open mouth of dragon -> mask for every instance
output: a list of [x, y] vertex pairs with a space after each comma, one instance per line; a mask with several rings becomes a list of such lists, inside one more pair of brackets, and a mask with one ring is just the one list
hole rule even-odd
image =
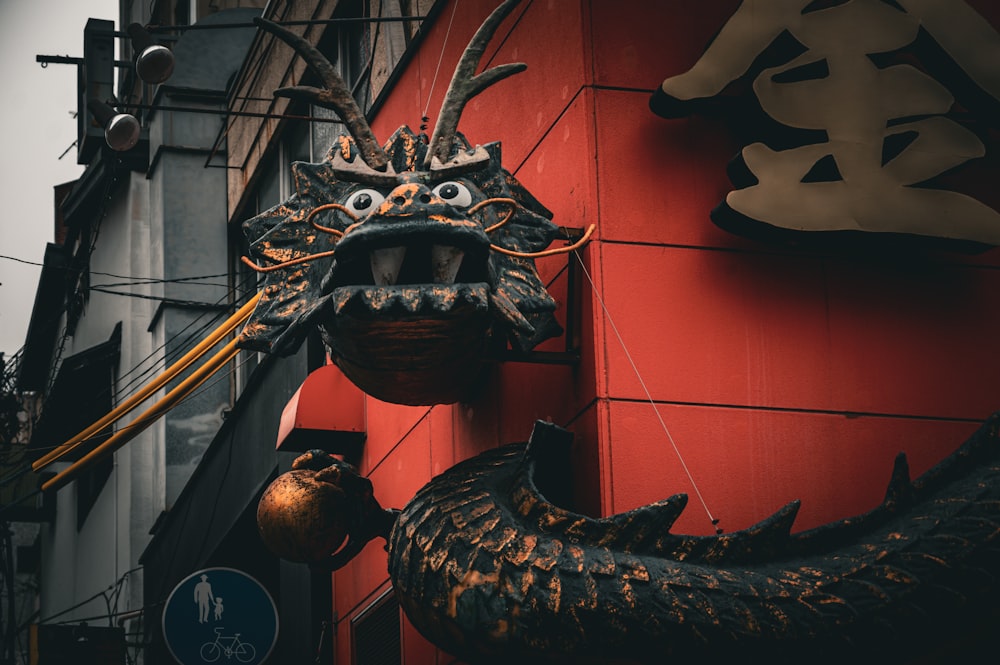
[[374, 219], [366, 221], [344, 235], [338, 244], [335, 262], [323, 285], [323, 291], [331, 294], [334, 316], [441, 317], [458, 308], [486, 306], [490, 291], [489, 239], [478, 224], [465, 220], [436, 220], [422, 217], [402, 219]]
[[491, 321], [490, 292], [489, 240], [479, 224], [465, 220], [437, 220], [435, 214], [401, 218], [373, 218], [357, 225], [338, 242], [335, 262], [322, 287], [329, 294], [330, 314], [321, 324], [337, 363], [348, 377], [372, 396], [395, 403], [420, 404], [455, 401], [465, 397], [480, 375]]

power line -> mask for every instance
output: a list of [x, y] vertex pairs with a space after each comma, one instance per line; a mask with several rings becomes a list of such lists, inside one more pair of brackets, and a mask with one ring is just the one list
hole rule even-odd
[[201, 301], [187, 300], [129, 292], [106, 289], [91, 285], [89, 290], [101, 293], [126, 297], [158, 301], [179, 306], [196, 307], [214, 307], [219, 306], [215, 303]]
[[[176, 278], [160, 278], [136, 276], [124, 275], [100, 271], [88, 270], [91, 275], [98, 275], [131, 281], [134, 284], [152, 284], [186, 282], [228, 276], [228, 273], [222, 273]], [[17, 257], [6, 255], [0, 255], [0, 259], [4, 259], [20, 263], [41, 267], [45, 267], [44, 263], [32, 261]], [[79, 272], [78, 268], [60, 267], [57, 269], [69, 272]], [[118, 284], [110, 284], [114, 286], [118, 286]]]
[[[173, 343], [176, 343], [173, 351], [164, 354], [161, 367], [166, 368], [174, 359], [178, 358], [204, 337], [205, 331], [212, 329], [217, 321], [227, 313], [228, 309], [216, 312], [203, 324], [182, 339], [183, 335], [203, 318], [207, 313], [201, 314], [151, 352], [131, 369], [118, 377], [120, 381], [137, 371], [145, 362], [153, 358], [157, 353]], [[158, 371], [161, 366], [161, 359], [157, 359], [152, 365], [131, 379], [116, 391], [115, 398], [120, 399], [130, 388], [154, 371]], [[227, 291], [221, 298], [216, 301], [216, 305], [221, 305], [225, 302], [237, 303], [241, 300], [240, 293], [256, 276], [251, 276]]]

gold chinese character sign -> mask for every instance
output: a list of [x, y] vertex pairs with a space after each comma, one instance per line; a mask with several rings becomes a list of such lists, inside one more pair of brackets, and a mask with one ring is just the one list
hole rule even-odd
[[665, 79], [650, 101], [653, 111], [670, 119], [738, 103], [729, 93], [735, 82], [750, 82], [755, 103], [742, 106], [738, 121], [755, 136], [730, 163], [729, 174], [735, 187], [712, 213], [712, 220], [727, 230], [747, 235], [788, 237], [794, 231], [801, 242], [805, 233], [828, 232], [857, 236], [859, 232], [950, 239], [954, 248], [979, 249], [1000, 244], [1000, 213], [984, 202], [952, 188], [942, 176], [986, 154], [982, 136], [997, 125], [1000, 96], [1000, 35], [962, 0], [853, 0], [838, 2], [810, 0], [745, 0], [690, 70]]

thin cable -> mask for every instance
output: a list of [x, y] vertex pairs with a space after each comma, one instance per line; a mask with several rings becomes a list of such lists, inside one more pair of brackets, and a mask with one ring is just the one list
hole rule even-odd
[[[89, 247], [86, 254], [84, 266], [80, 267], [76, 263], [79, 258], [79, 249], [73, 256], [71, 260], [71, 268], [78, 272], [77, 280], [73, 287], [72, 294], [83, 297], [90, 278], [91, 259], [94, 253], [100, 233], [101, 226], [108, 212], [108, 203], [111, 199], [119, 180], [117, 165], [112, 164], [101, 200], [99, 214], [95, 215], [96, 221], [85, 227], [85, 232], [93, 234], [88, 238], [81, 238], [81, 242], [85, 239], [89, 239]], [[69, 310], [66, 306], [67, 324], [63, 329], [54, 357], [50, 365], [50, 374], [46, 383], [42, 405], [42, 409], [50, 396], [60, 369], [63, 354], [67, 340], [71, 333], [69, 322]], [[80, 281], [84, 281], [83, 288], [78, 291]]]
[[[36, 460], [31, 466], [37, 471], [49, 465], [78, 447], [84, 441], [98, 434], [146, 401], [156, 391], [163, 387], [206, 354], [222, 339], [227, 336], [250, 315], [249, 307], [255, 303], [251, 301], [178, 362], [126, 401], [51, 452]], [[237, 340], [233, 339], [214, 355], [191, 373], [133, 422], [143, 421], [151, 424], [180, 400], [192, 391], [223, 366], [226, 358], [235, 355]], [[111, 440], [117, 441], [123, 439], [120, 431], [101, 444], [97, 449], [104, 449], [112, 445]], [[82, 464], [93, 456], [92, 450], [74, 465]]]
[[88, 290], [106, 294], [156, 301], [179, 306], [198, 307], [212, 307], [216, 305], [210, 302], [186, 300], [128, 292], [118, 291], [101, 288], [97, 286], [91, 285]]
[[163, 284], [179, 284], [181, 283], [192, 286], [204, 286], [229, 288], [228, 284], [224, 284], [220, 282], [203, 282], [202, 279], [221, 277], [228, 277], [227, 273], [222, 274], [184, 278], [158, 279], [138, 277], [129, 280], [118, 282], [109, 282], [92, 285], [106, 288], [110, 287], [139, 286]]
[[240, 352], [236, 347], [236, 340], [233, 340], [215, 355], [153, 405], [137, 417], [130, 423], [135, 431], [119, 431], [98, 445], [70, 466], [42, 484], [42, 491], [57, 490], [73, 480], [82, 472], [101, 458], [110, 455], [128, 443], [182, 401], [210, 378], [214, 374], [232, 360]]
[[[128, 377], [128, 381], [115, 390], [114, 397], [116, 402], [120, 401], [130, 395], [134, 390], [137, 384], [143, 383], [146, 378], [155, 373], [163, 370], [188, 351], [199, 341], [205, 337], [205, 333], [217, 327], [219, 321], [230, 313], [227, 309], [214, 312], [212, 316], [189, 334], [182, 338], [188, 329], [199, 323], [209, 312], [204, 312], [189, 323], [180, 331], [166, 340], [127, 372], [118, 377], [119, 385]], [[161, 357], [156, 355], [168, 345], [176, 343], [172, 350]], [[151, 359], [153, 364], [140, 371], [141, 367]]]
[[[370, 94], [371, 90], [371, 75], [381, 30], [380, 31], [381, 23], [377, 22], [375, 28], [374, 35], [369, 46], [369, 56], [365, 65], [354, 82], [350, 90], [352, 97], [356, 96], [358, 90], [362, 84], [366, 79], [369, 87], [368, 93]], [[379, 6], [377, 19], [382, 19], [382, 4], [380, 1]], [[365, 13], [370, 13], [370, 6], [365, 9]], [[366, 94], [366, 106], [368, 94]]]
[[437, 64], [430, 88], [429, 87], [426, 103], [422, 113], [420, 131], [426, 131], [429, 118], [427, 114], [444, 54], [446, 45], [447, 45], [458, 4], [458, 0], [454, 0], [453, 9], [442, 45]]
[[[233, 367], [214, 377], [213, 380], [193, 391], [175, 404], [174, 408], [198, 397], [220, 382], [233, 376], [237, 370], [251, 360], [252, 356], [248, 356], [234, 363]], [[34, 496], [41, 493], [41, 489], [32, 494], [19, 499], [12, 504], [7, 504], [0, 508], [0, 516], [9, 506], [25, 501], [30, 496]], [[141, 426], [141, 423], [133, 424], [134, 421], [127, 424], [116, 426], [115, 433], [127, 430], [131, 428]], [[92, 435], [80, 441], [81, 444], [106, 436], [106, 432]], [[48, 452], [54, 450], [61, 446], [31, 448], [31, 452]]]
[[680, 463], [683, 470], [690, 482], [698, 499], [707, 515], [717, 534], [721, 534], [723, 530], [718, 527], [719, 520], [713, 516], [697, 485], [694, 478], [684, 460], [682, 455], [660, 413], [657, 406], [650, 393], [609, 311], [579, 253], [574, 251], [573, 253], [592, 288], [592, 292], [599, 303], [606, 317], [648, 400]]
[[[167, 355], [163, 360], [169, 362], [170, 357], [180, 355], [190, 342], [201, 337], [200, 333], [211, 325], [226, 312], [217, 312], [210, 320], [178, 345], [177, 349], [172, 353]], [[129, 381], [128, 385], [116, 391], [115, 397], [119, 398], [130, 387], [149, 373], [158, 369], [160, 363], [158, 361]], [[25, 475], [25, 471], [22, 467], [11, 470], [0, 479], [0, 486], [10, 483]], [[135, 372], [160, 349], [169, 342], [165, 342], [157, 350], [142, 360], [132, 369], [121, 376], [120, 380]], [[189, 328], [205, 315], [201, 315], [181, 331], [172, 337], [170, 341], [176, 340]], [[44, 452], [56, 449], [60, 446], [55, 446], [50, 448], [33, 448], [32, 450], [38, 452]], [[0, 453], [0, 457], [14, 456], [15, 451], [6, 451], [6, 455]], [[100, 432], [93, 436], [86, 440], [103, 436]], [[24, 451], [17, 451], [22, 460], [24, 457]], [[228, 293], [221, 298], [219, 302], [228, 298], [230, 294]], [[229, 292], [234, 292], [236, 288]]]
[[[193, 281], [204, 279], [229, 276], [225, 273], [166, 279], [127, 275], [89, 270], [90, 275], [98, 275], [133, 281], [134, 283], [141, 284], [171, 283]], [[24, 259], [8, 255], [0, 255], [0, 259], [4, 259], [24, 264], [41, 267], [45, 267], [44, 263]], [[60, 270], [78, 272], [72, 268], [64, 267]], [[110, 286], [110, 284], [103, 286]]]
[[[40, 619], [35, 623], [42, 624], [47, 623], [53, 619], [68, 613], [85, 605], [115, 589], [116, 586], [120, 583], [121, 579], [128, 575], [141, 569], [143, 567], [139, 566], [123, 573], [121, 577], [101, 591], [96, 593], [84, 600], [61, 611], [49, 616], [44, 619]], [[27, 626], [27, 623], [19, 627], [20, 630]], [[94, 618], [103, 618], [103, 615]], [[79, 620], [71, 620], [74, 621], [81, 621]]]
[[[131, 396], [93, 424], [60, 446], [56, 450], [63, 449], [68, 452], [84, 441], [100, 435], [107, 426], [118, 420], [151, 396], [153, 391], [165, 385], [170, 378], [177, 376], [206, 353], [217, 342], [230, 333], [250, 316], [251, 306], [257, 299], [253, 298], [244, 305], [223, 324], [198, 343], [198, 347], [190, 349], [181, 361], [176, 362], [153, 382], [145, 385], [141, 390]], [[36, 470], [56, 459], [53, 452], [48, 452], [31, 465]], [[199, 353], [196, 348], [203, 348]]]
[[[118, 388], [114, 398], [119, 399], [147, 376], [161, 369], [166, 367], [189, 350], [193, 346], [204, 337], [204, 333], [216, 327], [216, 322], [228, 314], [228, 309], [213, 312], [211, 317], [186, 337], [181, 338], [188, 330], [197, 324], [210, 313], [204, 312], [195, 318], [182, 329], [166, 340], [127, 372], [118, 377], [119, 382], [135, 372], [145, 363], [151, 359], [156, 360], [153, 364], [131, 379], [124, 385]], [[214, 305], [221, 305], [227, 303], [231, 306], [241, 300], [240, 291], [257, 278], [253, 276], [242, 281], [229, 290], [216, 301]], [[173, 350], [167, 353], [160, 359], [155, 356], [168, 345], [176, 342]], [[228, 303], [231, 297], [233, 303]]]
[[[59, 446], [56, 446], [51, 449], [35, 462], [31, 465], [36, 471], [40, 469], [38, 465], [50, 459], [55, 451], [60, 449], [69, 447], [69, 449], [80, 445], [84, 442], [103, 435], [101, 432], [105, 429], [105, 426], [94, 432], [84, 436], [80, 439], [73, 442], [77, 437]], [[127, 400], [125, 404], [121, 404], [114, 409], [113, 408], [111, 413], [115, 413], [122, 409], [127, 404], [134, 400], [139, 400], [140, 394], [148, 388], [147, 385], [139, 394], [133, 395]], [[135, 367], [120, 378], [122, 378], [135, 371], [150, 357], [148, 355], [147, 358], [142, 361]], [[154, 370], [160, 366], [158, 360], [154, 365], [142, 373], [138, 378], [140, 378], [151, 370]], [[116, 398], [120, 398], [123, 393], [123, 390], [119, 390], [115, 395]], [[133, 408], [138, 405], [139, 401], [136, 401], [135, 405], [122, 413], [121, 415], [123, 415]], [[21, 473], [17, 473], [9, 480], [13, 480], [20, 477]], [[136, 379], [134, 379], [128, 383], [132, 384], [135, 383]], [[218, 315], [216, 317], [212, 317], [211, 321], [215, 321]], [[179, 338], [179, 335], [175, 335], [173, 339]], [[36, 451], [42, 451], [38, 448], [35, 448]], [[181, 347], [182, 348], [187, 344], [182, 344]], [[249, 305], [244, 305], [244, 309]], [[224, 300], [228, 295], [223, 297]], [[103, 417], [102, 419], [97, 422], [103, 421]], [[142, 397], [143, 401], [146, 397]], [[69, 446], [72, 442], [73, 446]], [[8, 483], [10, 481], [5, 478]], [[84, 430], [85, 433], [88, 430]]]

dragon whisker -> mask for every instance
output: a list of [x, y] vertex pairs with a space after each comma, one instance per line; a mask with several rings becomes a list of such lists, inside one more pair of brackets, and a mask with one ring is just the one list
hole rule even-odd
[[518, 205], [514, 199], [508, 198], [494, 197], [482, 201], [472, 206], [466, 210], [466, 215], [472, 215], [487, 206], [497, 203], [505, 204], [509, 206], [506, 216], [499, 222], [484, 229], [485, 233], [489, 234], [507, 224], [513, 217]]
[[596, 228], [596, 224], [591, 224], [581, 238], [573, 244], [564, 247], [551, 249], [537, 252], [521, 252], [500, 247], [491, 243], [490, 247], [492, 250], [505, 255], [514, 257], [532, 259], [556, 255], [574, 251], [587, 244]]
[[335, 235], [339, 238], [343, 237], [345, 232], [329, 227], [323, 226], [313, 221], [313, 217], [320, 212], [332, 209], [338, 210], [349, 216], [355, 223], [352, 227], [360, 221], [358, 217], [348, 208], [338, 203], [329, 203], [318, 206], [309, 213], [306, 220], [314, 228], [319, 231]]
[[270, 266], [264, 267], [259, 266], [245, 256], [240, 257], [243, 263], [258, 273], [268, 273], [285, 268], [304, 263], [321, 258], [331, 257], [335, 254], [335, 250], [328, 250], [330, 251], [321, 252], [301, 257]]

